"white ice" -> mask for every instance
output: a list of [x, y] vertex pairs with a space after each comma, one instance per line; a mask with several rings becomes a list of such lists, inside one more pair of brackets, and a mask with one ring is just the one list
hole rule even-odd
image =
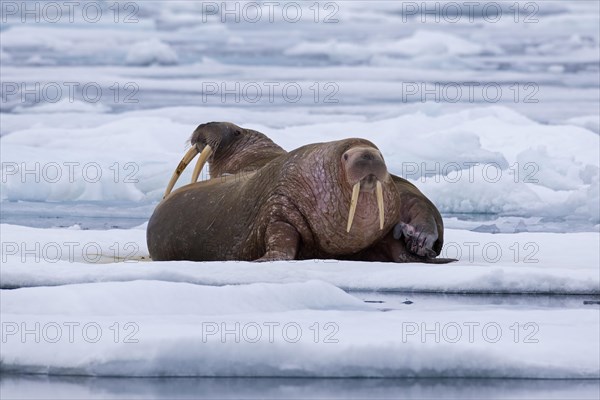
[[264, 263], [230, 262], [148, 262], [144, 226], [128, 230], [40, 229], [2, 224], [3, 254], [0, 272], [3, 287], [16, 289], [0, 291], [3, 341], [2, 367], [3, 371], [60, 374], [129, 376], [181, 376], [446, 377], [599, 378], [598, 350], [599, 316], [596, 306], [581, 305], [570, 309], [502, 304], [457, 304], [451, 301], [423, 301], [386, 311], [382, 304], [367, 304], [340, 289], [415, 292], [599, 294], [598, 254], [588, 250], [600, 239], [597, 233], [546, 233], [488, 234], [448, 229], [447, 242], [456, 251], [474, 250], [461, 256], [457, 263], [446, 265], [367, 263], [327, 260]]
[[271, 376], [304, 377], [406, 377], [599, 378], [598, 342], [599, 316], [596, 309], [535, 309], [501, 305], [460, 307], [442, 304], [425, 307], [407, 307], [387, 312], [371, 307], [332, 285], [318, 281], [290, 284], [260, 284], [214, 287], [183, 283], [136, 280], [128, 282], [111, 282], [19, 289], [1, 292], [2, 300], [3, 346], [2, 369], [9, 372], [125, 376]]
[[549, 233], [489, 234], [450, 229], [446, 230], [445, 245], [442, 256], [460, 259], [456, 263], [442, 265], [357, 262], [330, 260], [285, 261], [264, 263], [232, 262], [150, 262], [145, 239], [145, 226], [128, 230], [43, 229], [1, 224], [3, 241], [1, 274], [1, 286], [6, 288], [145, 279], [213, 285], [247, 284], [264, 282], [281, 283], [303, 282], [307, 280], [321, 280], [348, 290], [478, 293], [517, 293], [600, 294], [599, 251], [592, 250], [600, 238], [598, 233], [589, 232], [571, 233]]

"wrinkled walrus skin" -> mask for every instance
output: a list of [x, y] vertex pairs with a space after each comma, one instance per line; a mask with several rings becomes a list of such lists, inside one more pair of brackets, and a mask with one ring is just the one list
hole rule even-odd
[[[154, 260], [255, 260], [329, 258], [376, 261], [446, 263], [454, 260], [432, 258], [440, 253], [443, 242], [443, 222], [437, 209], [413, 184], [389, 173], [384, 184], [385, 223], [382, 230], [377, 229], [375, 196], [361, 192], [355, 225], [350, 233], [343, 230], [352, 191], [351, 185], [344, 181], [343, 169], [330, 167], [340, 164], [341, 153], [353, 146], [376, 147], [368, 141], [356, 139], [306, 146], [288, 153], [260, 132], [242, 128], [230, 123], [210, 123], [200, 125], [192, 135], [191, 144], [201, 149], [207, 145], [212, 147], [214, 153], [208, 158], [210, 172], [213, 179], [185, 186], [169, 195], [157, 208], [148, 225], [148, 247]], [[324, 207], [322, 197], [338, 199]], [[373, 220], [365, 225], [364, 218]]]
[[[359, 252], [381, 239], [392, 229], [399, 217], [396, 205], [400, 198], [382, 160], [375, 168], [384, 168], [375, 172], [380, 178], [385, 215], [382, 229], [380, 225], [376, 196], [364, 192], [359, 196], [353, 225], [348, 233], [345, 228], [350, 206], [353, 187], [347, 180], [341, 162], [344, 152], [357, 148], [369, 154], [379, 152], [372, 143], [361, 139], [348, 139], [340, 141], [308, 145], [277, 157], [253, 173], [217, 178], [184, 186], [167, 196], [157, 207], [148, 224], [147, 233], [148, 246], [153, 260], [282, 260], [317, 258], [334, 258]], [[372, 175], [370, 170], [365, 176]]]

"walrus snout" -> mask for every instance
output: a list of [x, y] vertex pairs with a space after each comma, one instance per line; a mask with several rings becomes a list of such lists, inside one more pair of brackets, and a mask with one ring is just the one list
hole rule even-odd
[[371, 161], [376, 159], [376, 156], [371, 152], [363, 152], [365, 153], [361, 154], [360, 159], [363, 160]]
[[246, 130], [232, 123], [226, 122], [209, 122], [198, 126], [193, 133], [190, 139], [191, 146], [196, 146], [201, 153], [193, 172], [191, 180], [191, 184], [197, 182], [199, 176], [202, 169], [211, 155], [216, 156], [222, 147], [227, 147], [233, 142], [237, 140]]
[[232, 143], [240, 138], [246, 130], [232, 123], [226, 122], [209, 122], [198, 126], [193, 133], [190, 139], [191, 146], [196, 146], [201, 153], [192, 175], [191, 183], [197, 182], [200, 173], [210, 156], [213, 155], [213, 157], [218, 154], [220, 149], [229, 147]]
[[387, 181], [388, 175], [387, 169], [382, 154], [376, 149], [371, 147], [361, 146], [352, 148], [343, 153], [342, 160], [346, 174], [347, 182], [352, 186], [361, 181], [361, 192], [374, 192], [376, 181]]
[[388, 182], [389, 176], [382, 154], [376, 148], [364, 146], [357, 146], [349, 149], [342, 154], [342, 161], [348, 182], [352, 187], [352, 194], [347, 226], [347, 232], [350, 232], [357, 206], [360, 192], [365, 192], [372, 193], [375, 189], [379, 214], [380, 230], [383, 229], [385, 217], [383, 199], [383, 187], [382, 182]]

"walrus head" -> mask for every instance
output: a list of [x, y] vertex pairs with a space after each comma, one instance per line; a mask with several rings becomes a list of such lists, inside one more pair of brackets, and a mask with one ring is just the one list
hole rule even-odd
[[196, 182], [205, 164], [209, 162], [209, 171], [211, 178], [229, 174], [235, 174], [255, 170], [261, 167], [274, 158], [287, 152], [262, 133], [255, 130], [243, 128], [228, 122], [210, 122], [199, 125], [192, 134], [190, 140], [191, 147], [178, 165], [168, 185], [163, 198], [169, 194], [183, 171], [196, 155], [200, 154], [192, 175], [191, 184]]
[[376, 196], [379, 215], [380, 229], [383, 229], [385, 216], [384, 211], [382, 182], [387, 182], [390, 178], [383, 157], [377, 148], [364, 145], [353, 146], [342, 154], [341, 161], [348, 184], [353, 188], [350, 207], [347, 224], [347, 233], [351, 229], [355, 214], [359, 196], [361, 192], [372, 193], [376, 190]]
[[190, 139], [191, 144], [197, 146], [204, 154], [209, 147], [211, 154], [208, 159], [211, 178], [227, 174], [234, 174], [246, 171], [252, 171], [258, 169], [275, 157], [287, 153], [283, 149], [262, 133], [255, 130], [242, 128], [234, 124], [226, 122], [211, 122], [199, 125], [193, 133]]
[[[310, 144], [291, 151], [287, 158], [278, 160], [261, 170], [255, 181], [265, 180], [264, 175], [273, 168], [275, 176], [271, 179], [276, 185], [273, 191], [277, 196], [271, 197], [289, 199], [293, 204], [289, 209], [298, 211], [302, 218], [293, 220], [292, 225], [296, 227], [305, 225], [311, 228], [304, 230], [300, 229], [303, 245], [312, 249], [319, 247], [317, 253], [310, 253], [310, 257], [319, 257], [319, 253], [329, 256], [353, 254], [370, 246], [382, 238], [393, 226], [399, 218], [398, 202], [399, 194], [378, 148], [368, 140], [352, 138], [331, 142]], [[294, 215], [293, 211], [285, 211], [283, 218], [293, 218], [286, 215]]]

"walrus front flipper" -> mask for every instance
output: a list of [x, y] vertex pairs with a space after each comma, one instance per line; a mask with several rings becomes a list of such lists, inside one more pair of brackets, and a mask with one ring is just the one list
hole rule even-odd
[[433, 258], [440, 254], [433, 249], [439, 238], [437, 226], [433, 218], [426, 215], [419, 215], [420, 218], [411, 223], [400, 222], [393, 227], [393, 235], [394, 239], [399, 240], [403, 239], [408, 250], [414, 254], [426, 257]]
[[265, 237], [266, 252], [263, 256], [255, 261], [259, 262], [283, 260], [294, 260], [297, 254], [300, 240], [300, 235], [295, 227], [286, 222], [280, 221], [269, 224], [266, 230]]
[[393, 179], [400, 196], [399, 208], [400, 206], [401, 217], [393, 231], [395, 239], [403, 241], [406, 245], [406, 249], [410, 252], [418, 255], [433, 258], [439, 255], [443, 246], [444, 229], [443, 220], [439, 211], [435, 206], [417, 187], [407, 180], [392, 174]]

